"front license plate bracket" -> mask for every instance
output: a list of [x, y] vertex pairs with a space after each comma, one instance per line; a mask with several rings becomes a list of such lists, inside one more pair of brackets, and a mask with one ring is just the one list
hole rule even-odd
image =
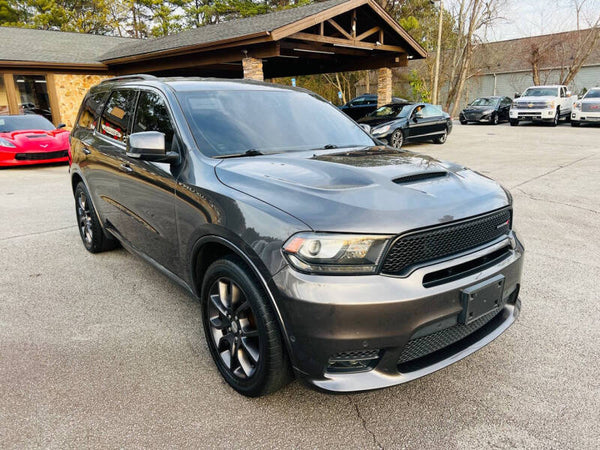
[[501, 306], [504, 288], [505, 277], [501, 274], [464, 289], [461, 292], [461, 302], [463, 307], [463, 311], [459, 317], [459, 322], [463, 324], [468, 324], [478, 319]]

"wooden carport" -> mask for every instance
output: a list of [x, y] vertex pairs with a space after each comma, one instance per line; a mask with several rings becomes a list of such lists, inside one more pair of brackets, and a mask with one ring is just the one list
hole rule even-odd
[[426, 52], [408, 33], [373, 0], [329, 0], [306, 6], [200, 28], [157, 39], [131, 42], [113, 49], [100, 59], [110, 72], [119, 74], [150, 73], [157, 75], [188, 75], [254, 79], [372, 69], [379, 69], [378, 95], [380, 103], [390, 102], [392, 93], [391, 68], [407, 65], [408, 59], [426, 58]]

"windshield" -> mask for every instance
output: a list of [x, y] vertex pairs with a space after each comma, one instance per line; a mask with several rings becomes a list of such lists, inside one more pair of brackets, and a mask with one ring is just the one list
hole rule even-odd
[[389, 105], [386, 105], [379, 108], [375, 111], [369, 114], [370, 117], [388, 117], [392, 116], [397, 117], [403, 117], [407, 115], [410, 109], [411, 105], [407, 104], [393, 104]]
[[374, 146], [374, 142], [366, 133], [344, 114], [332, 105], [309, 94], [295, 91], [235, 90], [209, 91], [179, 92], [177, 95], [190, 125], [195, 139], [201, 151], [208, 156], [221, 156], [243, 154], [250, 150], [266, 153], [272, 153], [325, 148]]
[[499, 101], [499, 99], [495, 98], [479, 98], [475, 100], [469, 105], [474, 106], [496, 106], [496, 105]]
[[559, 92], [558, 88], [546, 88], [534, 87], [532, 88], [528, 88], [523, 94], [524, 97], [533, 97], [550, 96], [555, 97], [559, 96]]
[[21, 130], [40, 130], [49, 131], [55, 129], [54, 125], [44, 117], [37, 115], [24, 115], [22, 116], [0, 116], [0, 132], [4, 133]]
[[584, 98], [588, 99], [591, 98], [600, 98], [600, 89], [594, 89], [589, 91], [585, 94]]

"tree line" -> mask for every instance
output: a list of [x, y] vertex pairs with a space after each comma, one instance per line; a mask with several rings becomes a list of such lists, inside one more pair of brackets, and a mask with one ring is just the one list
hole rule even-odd
[[[0, 0], [0, 25], [143, 38], [164, 36], [186, 30], [231, 20], [309, 4], [315, 0]], [[435, 53], [437, 44], [438, 20], [441, 14], [443, 25], [440, 68], [440, 80], [437, 96], [446, 110], [455, 116], [469, 78], [478, 75], [472, 64], [475, 48], [485, 41], [488, 30], [501, 20], [510, 0], [445, 0], [444, 10], [440, 11], [439, 1], [425, 0], [377, 0], [385, 10], [430, 53], [421, 70], [409, 73], [406, 80], [410, 90], [394, 93], [414, 100], [430, 101], [433, 86]], [[347, 101], [355, 95], [357, 83], [362, 80], [369, 91], [374, 74], [371, 70], [297, 77], [297, 84], [312, 90], [333, 101], [338, 101], [338, 92], [342, 92], [342, 100]], [[565, 69], [564, 85], [572, 80], [600, 40], [600, 14], [584, 22], [583, 14], [588, 0], [570, 0], [577, 15], [577, 27], [592, 30], [579, 40], [576, 53]], [[540, 69], [553, 44], [538, 41], [531, 49], [528, 56], [534, 83], [541, 83]]]

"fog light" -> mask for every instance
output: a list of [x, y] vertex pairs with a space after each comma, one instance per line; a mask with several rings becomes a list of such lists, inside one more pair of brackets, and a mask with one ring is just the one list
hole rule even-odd
[[372, 350], [365, 350], [342, 352], [331, 356], [328, 361], [327, 372], [361, 372], [368, 371], [374, 368], [380, 358], [380, 349], [374, 349]]

